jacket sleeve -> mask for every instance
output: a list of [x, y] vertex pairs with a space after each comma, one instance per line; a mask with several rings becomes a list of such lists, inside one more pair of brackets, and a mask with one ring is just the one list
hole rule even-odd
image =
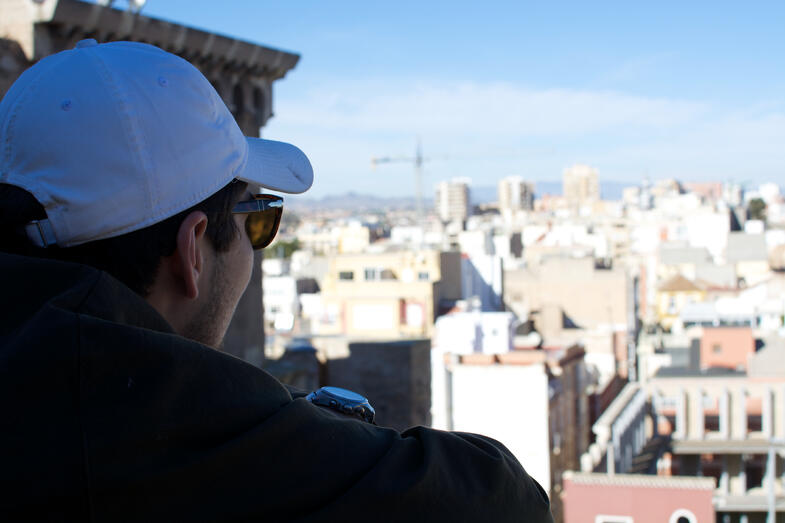
[[304, 398], [312, 391], [308, 391], [295, 387], [291, 386], [287, 384], [282, 384], [286, 389], [289, 393], [293, 399]]
[[[324, 420], [323, 425], [334, 425], [322, 432], [330, 435], [337, 426], [344, 433], [342, 441], [333, 442], [333, 450], [341, 449], [340, 454], [352, 448], [365, 460], [358, 469], [363, 471], [345, 483], [328, 503], [304, 517], [300, 521], [441, 521], [552, 522], [547, 495], [537, 482], [529, 476], [521, 465], [504, 445], [492, 439], [474, 434], [441, 431], [417, 426], [401, 433], [394, 430], [370, 425], [351, 419], [338, 418], [326, 413], [318, 413]], [[368, 448], [377, 451], [367, 454]]]

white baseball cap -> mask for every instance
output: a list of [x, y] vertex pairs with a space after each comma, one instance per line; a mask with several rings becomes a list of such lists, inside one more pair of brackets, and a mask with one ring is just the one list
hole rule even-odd
[[303, 193], [313, 184], [313, 170], [305, 154], [293, 145], [244, 136], [224, 102], [207, 79], [191, 63], [151, 45], [132, 42], [98, 43], [92, 39], [79, 42], [74, 49], [46, 57], [20, 75], [0, 103], [0, 182], [26, 189], [44, 206], [48, 219], [37, 225], [44, 243], [66, 247], [128, 233], [164, 220], [204, 200], [235, 179], [285, 193]]

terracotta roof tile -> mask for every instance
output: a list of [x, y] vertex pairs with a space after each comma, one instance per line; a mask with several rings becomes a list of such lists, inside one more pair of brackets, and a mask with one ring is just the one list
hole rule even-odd
[[680, 274], [678, 274], [667, 280], [660, 285], [658, 290], [665, 292], [679, 292], [700, 291], [705, 290], [693, 282]]

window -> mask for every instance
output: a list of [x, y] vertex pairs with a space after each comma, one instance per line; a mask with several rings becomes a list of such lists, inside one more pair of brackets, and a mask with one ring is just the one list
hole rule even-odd
[[722, 346], [719, 344], [714, 344], [712, 348], [713, 355], [714, 354], [720, 354], [722, 351]]
[[383, 280], [397, 280], [397, 278], [391, 269], [383, 269], [380, 274], [380, 279]]
[[668, 314], [674, 314], [677, 312], [676, 303], [676, 299], [673, 295], [668, 298]]
[[431, 278], [429, 278], [429, 273], [426, 271], [421, 271], [419, 272], [418, 273], [418, 280], [421, 281], [427, 281]]
[[354, 278], [354, 272], [352, 271], [343, 271], [339, 272], [339, 280], [348, 281], [352, 281]]
[[390, 281], [397, 280], [397, 277], [391, 269], [376, 267], [369, 267], [364, 269], [364, 277], [366, 281], [379, 281], [377, 280]]
[[697, 523], [697, 519], [694, 514], [690, 511], [686, 509], [678, 509], [669, 517], [669, 523]]

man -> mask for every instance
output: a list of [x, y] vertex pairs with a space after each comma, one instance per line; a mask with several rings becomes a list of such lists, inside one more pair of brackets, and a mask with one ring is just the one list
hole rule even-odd
[[551, 521], [547, 497], [504, 446], [488, 438], [416, 427], [401, 433], [323, 408], [288, 390], [267, 373], [217, 350], [250, 276], [254, 248], [264, 248], [275, 234], [282, 210], [280, 197], [253, 194], [252, 186], [296, 194], [310, 188], [313, 175], [308, 159], [292, 145], [244, 137], [210, 83], [189, 63], [150, 45], [122, 42], [101, 45], [87, 39], [74, 49], [43, 59], [19, 78], [0, 104], [0, 266], [4, 314], [0, 320], [0, 517], [4, 520], [142, 521], [241, 520], [290, 521]]

